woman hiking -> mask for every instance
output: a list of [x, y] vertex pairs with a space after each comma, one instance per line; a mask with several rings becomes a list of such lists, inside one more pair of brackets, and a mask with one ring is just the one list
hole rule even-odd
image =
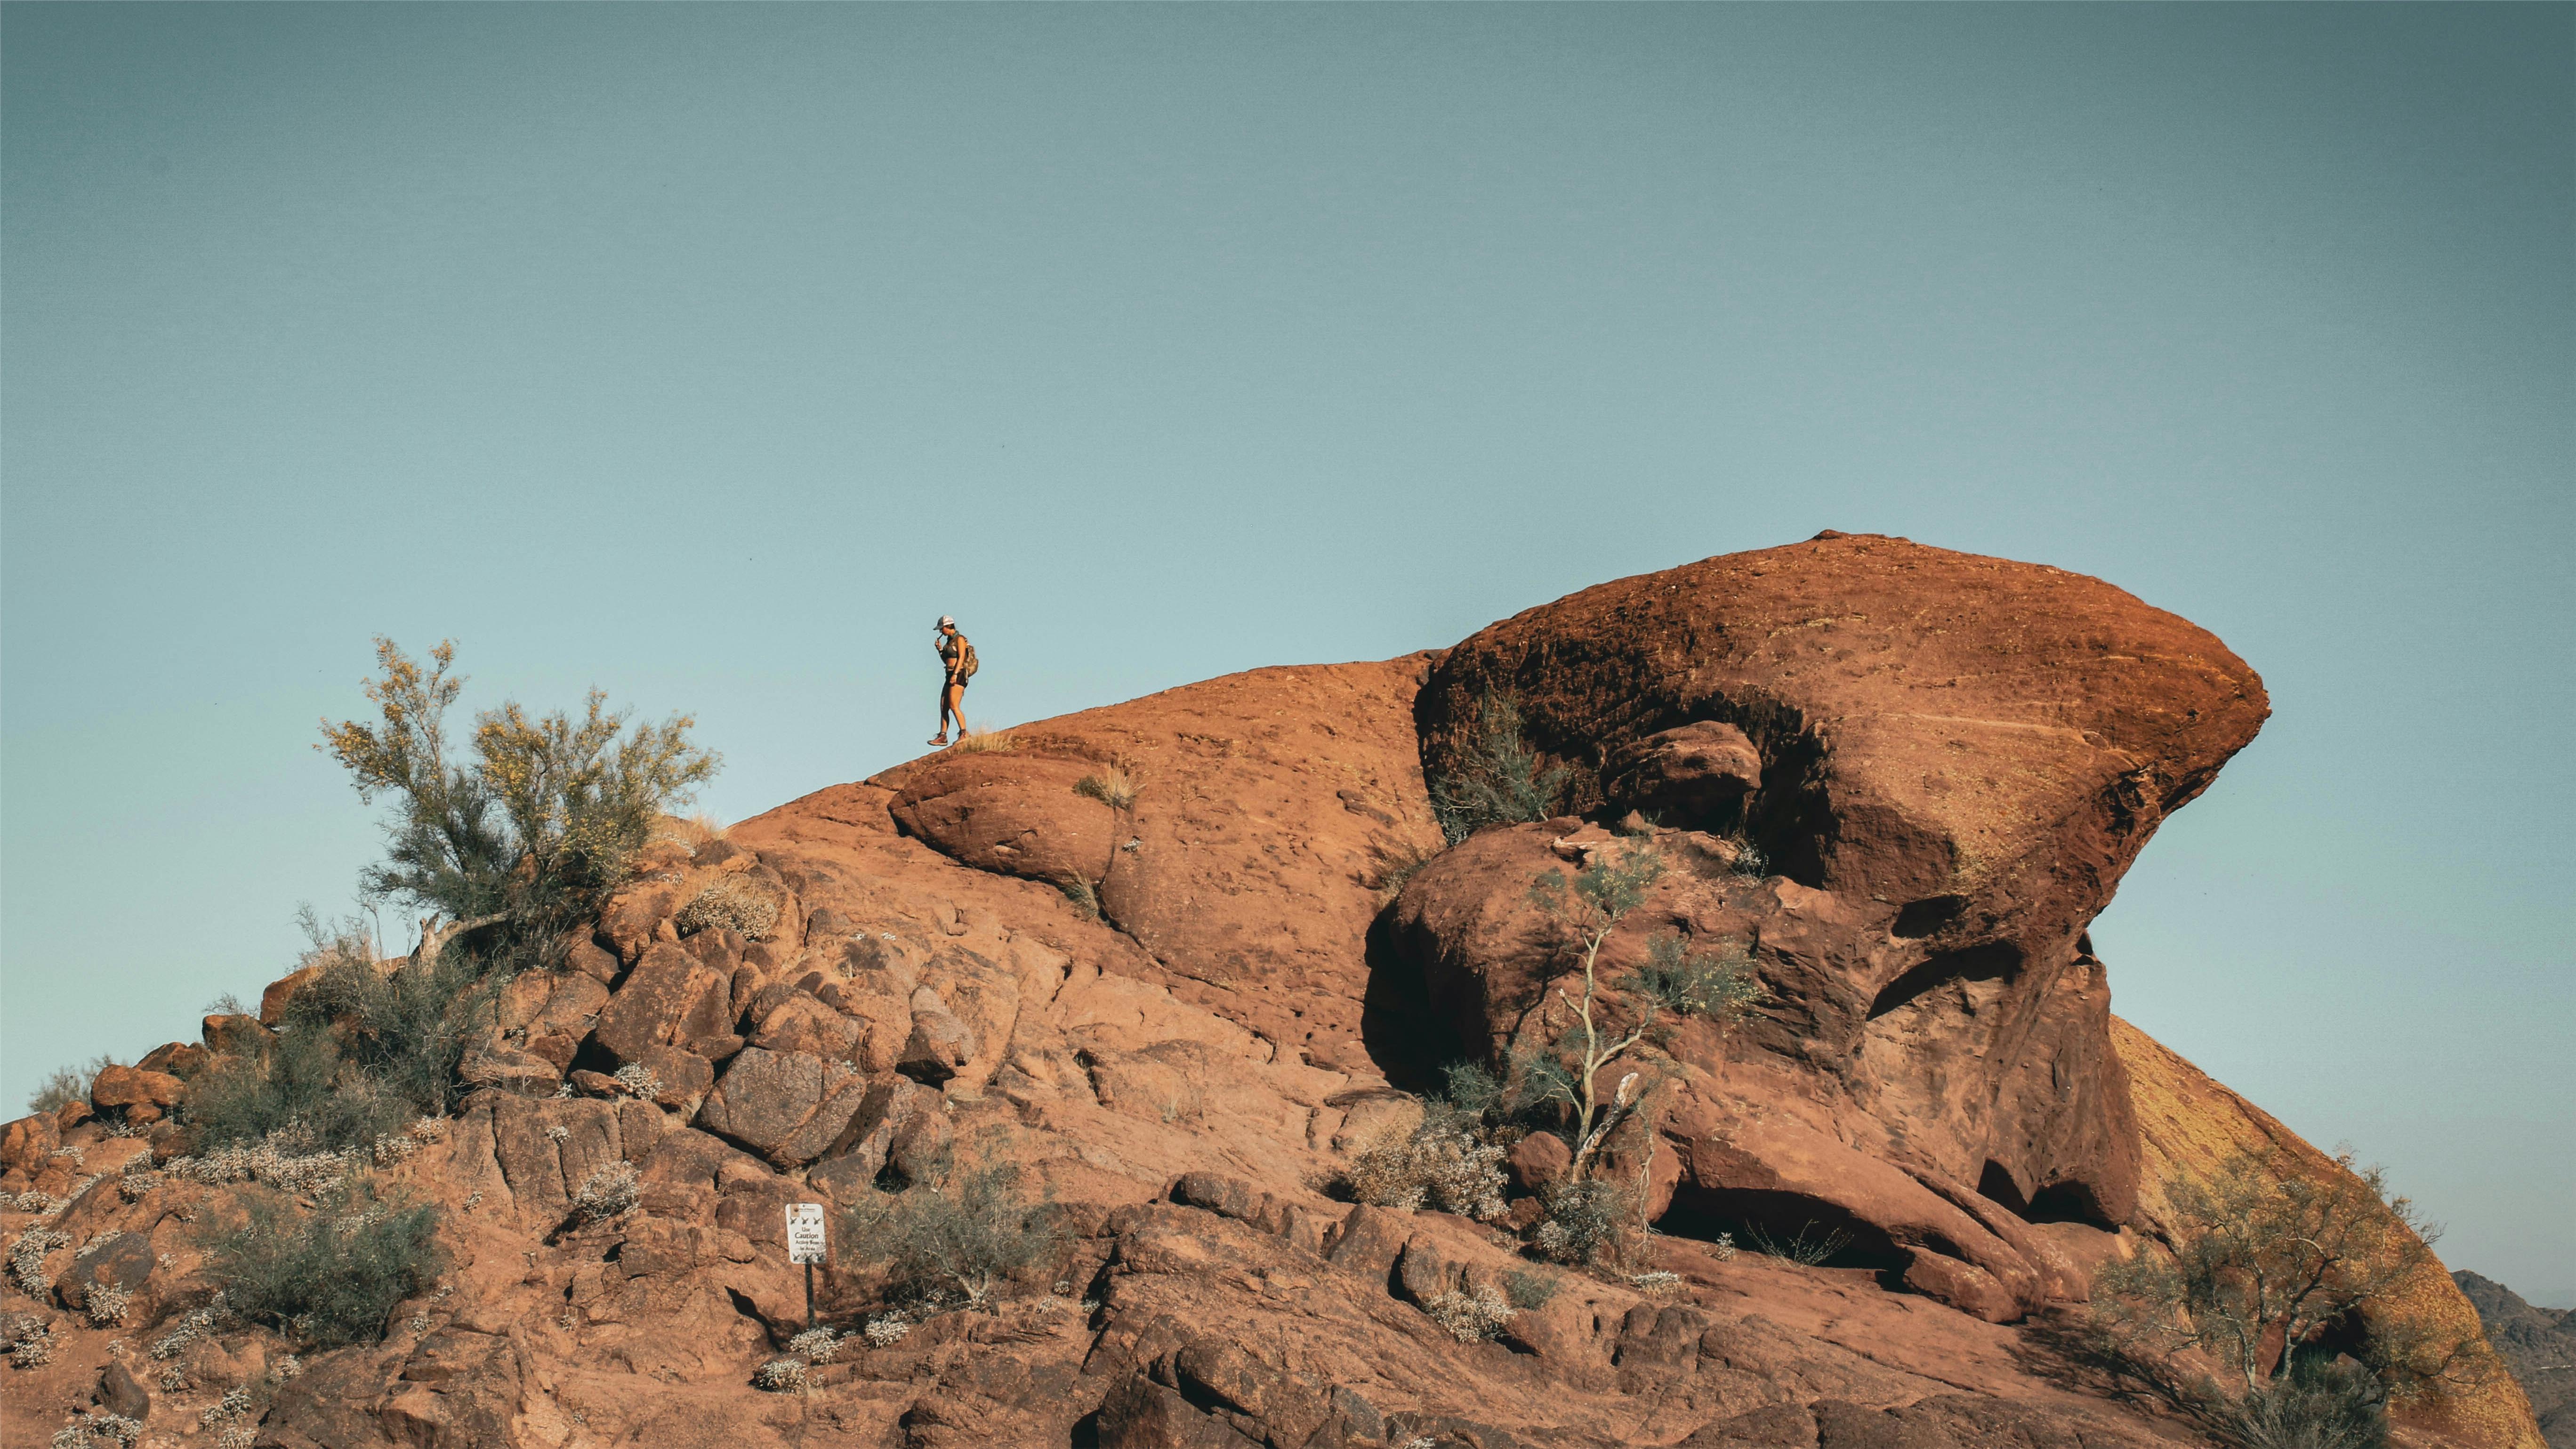
[[968, 731], [962, 711], [962, 700], [968, 682], [977, 670], [978, 662], [973, 646], [958, 630], [954, 618], [942, 615], [936, 625], [935, 646], [943, 662], [944, 679], [940, 695], [939, 731], [926, 742], [933, 746], [947, 746], [949, 720], [954, 717], [958, 739], [962, 742]]

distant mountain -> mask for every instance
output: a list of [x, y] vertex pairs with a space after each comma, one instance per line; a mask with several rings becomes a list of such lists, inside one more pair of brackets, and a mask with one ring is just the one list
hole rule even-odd
[[2464, 1269], [2451, 1275], [2477, 1312], [2493, 1345], [2525, 1390], [2546, 1439], [2553, 1449], [2576, 1449], [2576, 1311], [2535, 1307], [2501, 1284]]

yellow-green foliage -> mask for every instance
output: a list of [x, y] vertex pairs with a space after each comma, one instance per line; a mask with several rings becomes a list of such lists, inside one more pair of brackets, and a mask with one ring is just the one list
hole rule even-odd
[[426, 667], [382, 637], [375, 644], [381, 674], [363, 686], [379, 721], [326, 723], [320, 748], [344, 765], [363, 799], [391, 793], [399, 803], [387, 859], [365, 877], [370, 894], [440, 910], [461, 922], [501, 923], [519, 941], [550, 938], [620, 881], [667, 811], [712, 776], [720, 759], [690, 743], [686, 715], [627, 731], [627, 716], [607, 711], [602, 693], [590, 691], [582, 715], [531, 714], [514, 701], [478, 715], [467, 762], [450, 759], [445, 717], [465, 681], [451, 674], [454, 646], [444, 641], [430, 651]]

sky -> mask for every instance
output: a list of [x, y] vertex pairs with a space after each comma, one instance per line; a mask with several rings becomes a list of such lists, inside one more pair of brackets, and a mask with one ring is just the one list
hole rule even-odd
[[1839, 528], [2093, 573], [2215, 631], [2265, 676], [2276, 714], [2205, 796], [2163, 828], [2095, 929], [2120, 1012], [2321, 1144], [2348, 1142], [2449, 1229], [2440, 1251], [2543, 1302], [2576, 1303], [2576, 971], [2571, 971], [2571, 502], [2576, 440], [2576, 7], [2528, 6], [13, 6], [0, 28], [0, 1106], [64, 1063], [193, 1036], [202, 1006], [292, 966], [298, 904], [346, 912], [381, 830], [315, 743], [319, 720], [361, 714], [372, 636], [458, 646], [464, 705], [572, 706], [594, 684], [647, 719], [685, 711], [727, 764], [699, 804], [729, 821], [918, 754], [934, 720], [933, 618], [955, 613], [983, 659], [969, 713], [1004, 726], [1259, 665], [1374, 658], [1435, 646], [1594, 582]]

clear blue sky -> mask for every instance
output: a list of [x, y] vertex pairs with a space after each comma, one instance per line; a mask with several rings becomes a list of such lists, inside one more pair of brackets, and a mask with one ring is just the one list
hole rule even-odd
[[318, 717], [357, 712], [371, 634], [459, 641], [469, 703], [571, 704], [592, 683], [651, 715], [688, 709], [729, 764], [704, 803], [731, 819], [916, 753], [933, 720], [929, 621], [958, 614], [985, 659], [975, 711], [1008, 724], [1259, 664], [1378, 657], [1432, 645], [1595, 581], [1839, 527], [2093, 572], [2217, 631], [2267, 677], [2277, 713], [2261, 740], [2153, 844], [2097, 930], [2122, 1011], [2322, 1144], [2347, 1139], [2452, 1226], [2445, 1255], [2546, 1300], [2576, 1296], [2576, 987], [2570, 987], [2570, 472], [2576, 449], [2576, 10], [2566, 6], [1599, 7], [15, 6], [0, 14], [0, 445], [0, 985], [8, 1104], [57, 1063], [188, 1035], [209, 996], [254, 990], [292, 960], [296, 904], [345, 909], [377, 827], [311, 742]]

